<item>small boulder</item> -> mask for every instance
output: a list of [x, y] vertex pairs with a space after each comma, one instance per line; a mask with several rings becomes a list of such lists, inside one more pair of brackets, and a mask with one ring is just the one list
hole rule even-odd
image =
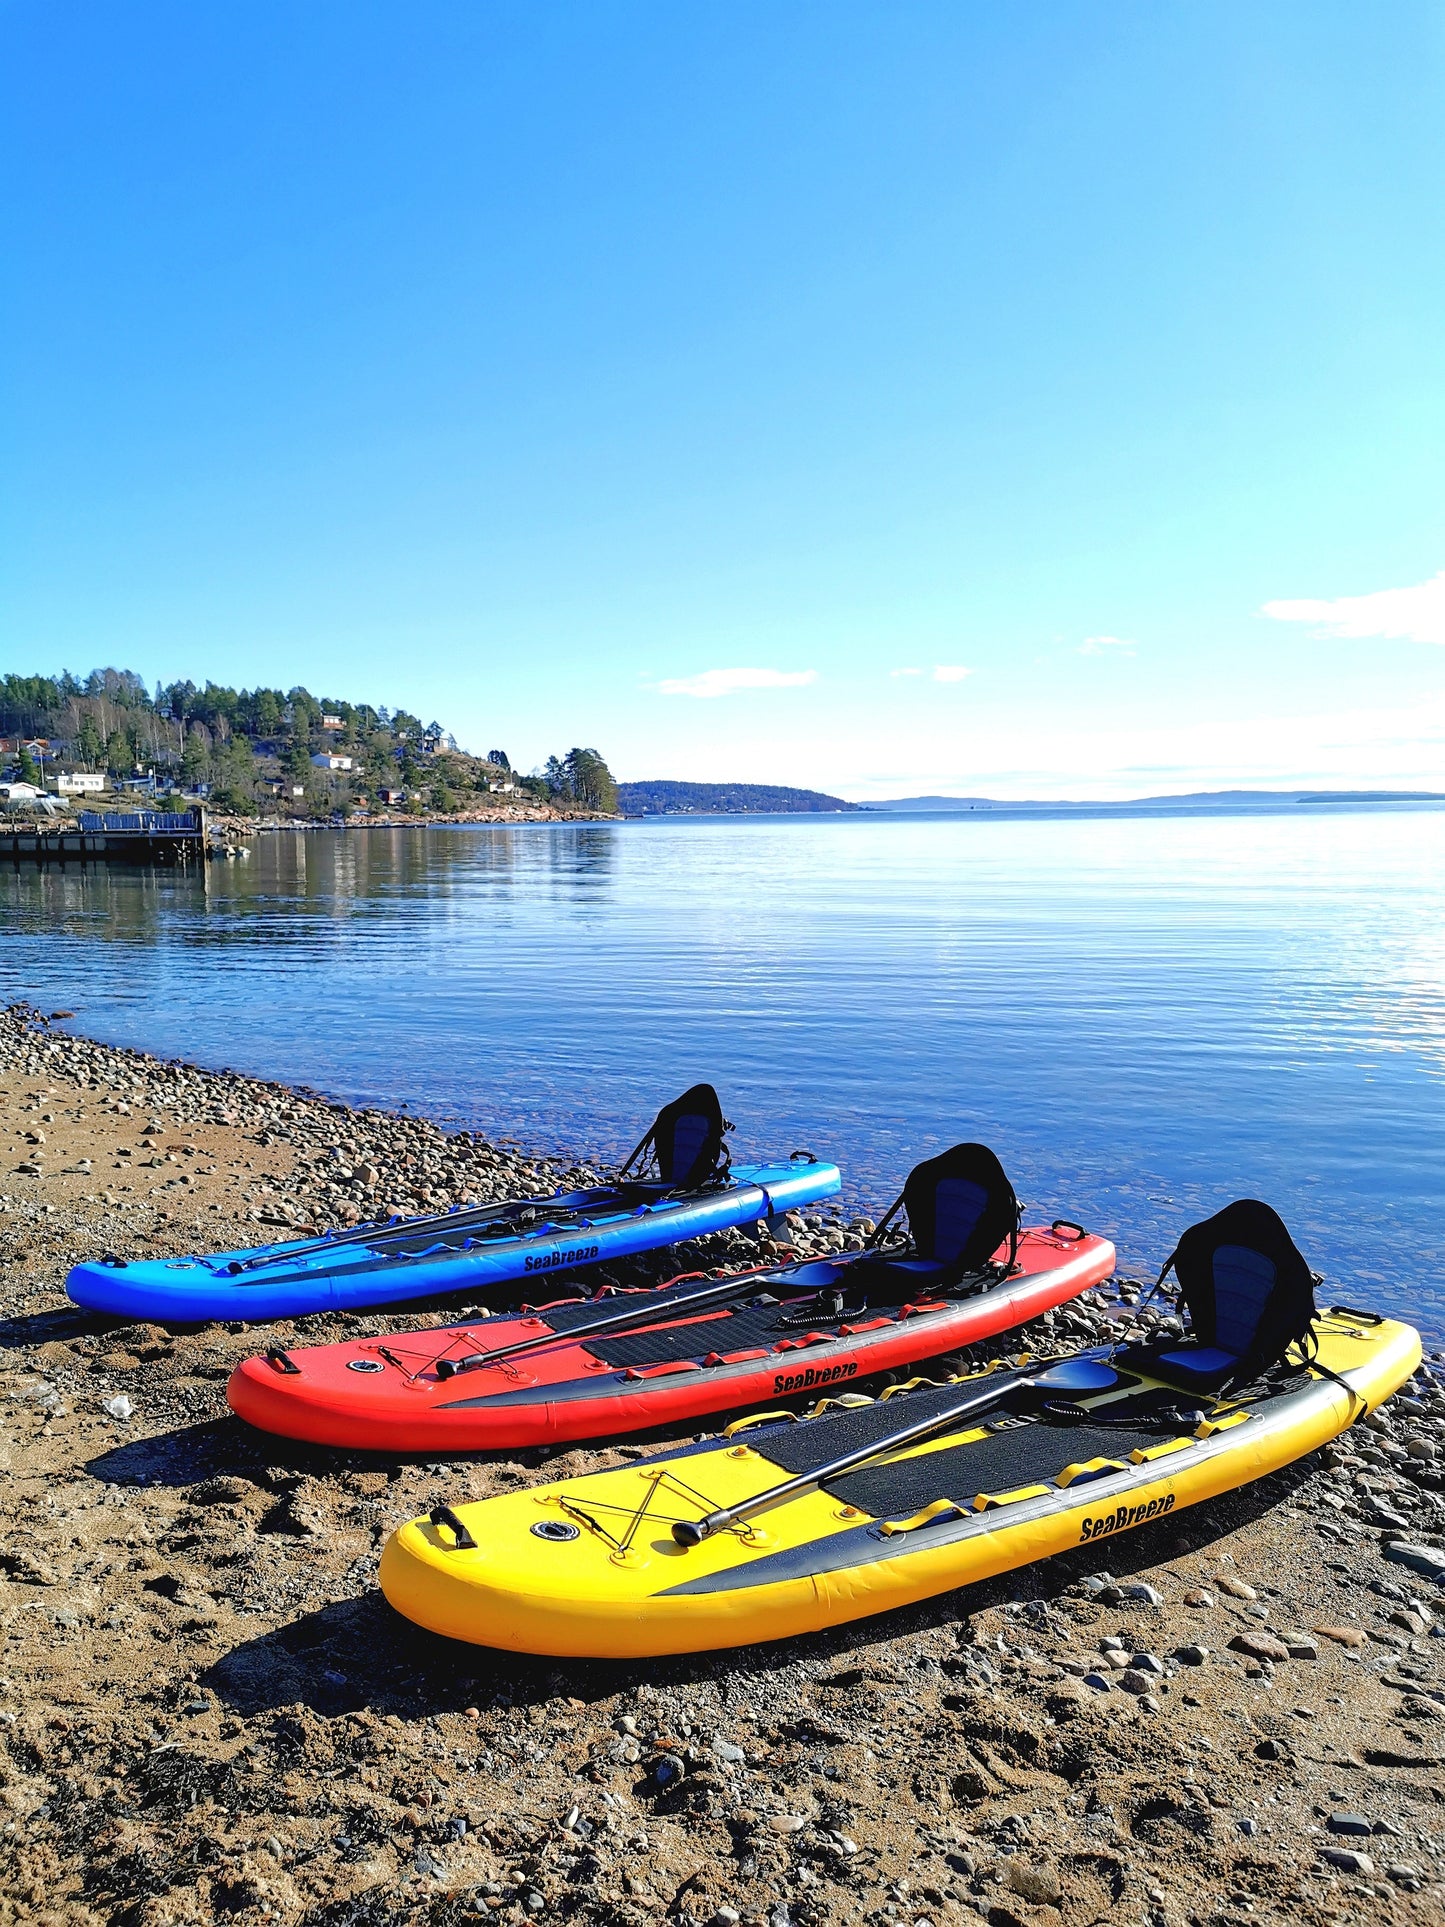
[[1373, 1859], [1369, 1854], [1358, 1850], [1343, 1848], [1320, 1848], [1320, 1857], [1329, 1865], [1339, 1871], [1361, 1875], [1372, 1876], [1375, 1871]]
[[1397, 1609], [1389, 1615], [1390, 1623], [1416, 1636], [1423, 1635], [1429, 1628], [1430, 1622], [1420, 1614], [1410, 1609]]
[[1368, 1637], [1364, 1630], [1358, 1626], [1340, 1625], [1323, 1625], [1314, 1629], [1317, 1634], [1349, 1649], [1358, 1650], [1368, 1646]]
[[1121, 1598], [1138, 1602], [1157, 1607], [1164, 1605], [1163, 1595], [1153, 1586], [1143, 1582], [1134, 1582], [1119, 1587]]
[[1229, 1642], [1232, 1649], [1258, 1661], [1286, 1662], [1290, 1657], [1288, 1647], [1280, 1640], [1264, 1632], [1248, 1632], [1238, 1634]]

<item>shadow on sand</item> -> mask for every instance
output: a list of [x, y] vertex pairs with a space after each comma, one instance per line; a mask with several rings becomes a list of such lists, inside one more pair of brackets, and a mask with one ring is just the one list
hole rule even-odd
[[[391, 1610], [378, 1590], [328, 1606], [235, 1648], [210, 1667], [203, 1680], [224, 1702], [246, 1716], [302, 1706], [329, 1717], [364, 1708], [409, 1719], [496, 1702], [533, 1706], [564, 1694], [592, 1702], [646, 1683], [663, 1686], [709, 1680], [746, 1686], [749, 1679], [865, 1652], [881, 1642], [940, 1627], [965, 1627], [971, 1614], [1013, 1600], [1056, 1600], [1071, 1583], [1101, 1570], [1098, 1549], [1080, 1547], [1055, 1559], [863, 1621], [799, 1638], [744, 1649], [642, 1661], [559, 1660], [512, 1654], [455, 1642], [427, 1633]], [[1288, 1498], [1310, 1473], [1303, 1461], [1250, 1488], [1108, 1542], [1109, 1575], [1120, 1584], [1163, 1562], [1201, 1553]], [[1115, 1608], [1122, 1621], [1147, 1608], [1127, 1603]]]

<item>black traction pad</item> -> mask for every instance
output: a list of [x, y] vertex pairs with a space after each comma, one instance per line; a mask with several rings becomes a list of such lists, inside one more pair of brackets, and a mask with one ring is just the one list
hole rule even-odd
[[[711, 1281], [690, 1279], [682, 1284], [633, 1293], [627, 1292], [599, 1298], [586, 1297], [541, 1307], [530, 1306], [521, 1312], [505, 1314], [509, 1322], [514, 1317], [536, 1318], [558, 1335], [565, 1335], [576, 1327], [603, 1318], [636, 1312], [639, 1318], [650, 1312], [660, 1323], [674, 1314], [677, 1303], [707, 1288]], [[750, 1293], [739, 1290], [739, 1300], [770, 1290], [770, 1281], [764, 1277], [753, 1282]], [[704, 1309], [715, 1315], [732, 1307], [723, 1299]]]
[[888, 1463], [867, 1466], [826, 1483], [822, 1489], [832, 1496], [877, 1518], [910, 1514], [943, 1497], [967, 1504], [978, 1493], [1000, 1492], [1042, 1483], [1071, 1465], [1098, 1457], [1126, 1460], [1131, 1450], [1157, 1447], [1171, 1437], [1170, 1431], [1123, 1426], [1057, 1425], [1033, 1422], [1005, 1428], [977, 1440]]
[[790, 1474], [801, 1474], [827, 1464], [846, 1453], [874, 1443], [906, 1425], [934, 1416], [986, 1385], [981, 1380], [976, 1388], [961, 1384], [922, 1388], [907, 1394], [843, 1410], [751, 1439], [763, 1456]]
[[[785, 1325], [778, 1303], [759, 1306], [745, 1306], [699, 1322], [638, 1332], [601, 1334], [583, 1344], [586, 1352], [616, 1368], [639, 1367], [707, 1356], [711, 1352], [728, 1353], [776, 1345], [783, 1337], [798, 1337], [798, 1328]], [[800, 1347], [799, 1356], [814, 1348]]]

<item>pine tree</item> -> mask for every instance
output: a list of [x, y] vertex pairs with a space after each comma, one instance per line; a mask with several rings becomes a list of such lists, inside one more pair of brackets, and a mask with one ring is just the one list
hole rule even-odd
[[565, 759], [566, 787], [573, 800], [599, 812], [614, 813], [616, 809], [616, 784], [607, 765], [596, 750], [574, 747]]

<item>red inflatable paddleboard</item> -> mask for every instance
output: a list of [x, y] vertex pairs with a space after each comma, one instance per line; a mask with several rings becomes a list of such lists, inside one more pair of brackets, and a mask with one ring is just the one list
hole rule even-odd
[[937, 1261], [868, 1251], [724, 1278], [694, 1277], [653, 1289], [545, 1305], [532, 1312], [318, 1347], [273, 1350], [236, 1368], [227, 1398], [239, 1416], [261, 1429], [300, 1440], [390, 1453], [504, 1450], [621, 1435], [791, 1396], [839, 1391], [878, 1372], [938, 1357], [1038, 1317], [1112, 1274], [1113, 1244], [1062, 1220], [1003, 1242], [989, 1266], [960, 1281]]

